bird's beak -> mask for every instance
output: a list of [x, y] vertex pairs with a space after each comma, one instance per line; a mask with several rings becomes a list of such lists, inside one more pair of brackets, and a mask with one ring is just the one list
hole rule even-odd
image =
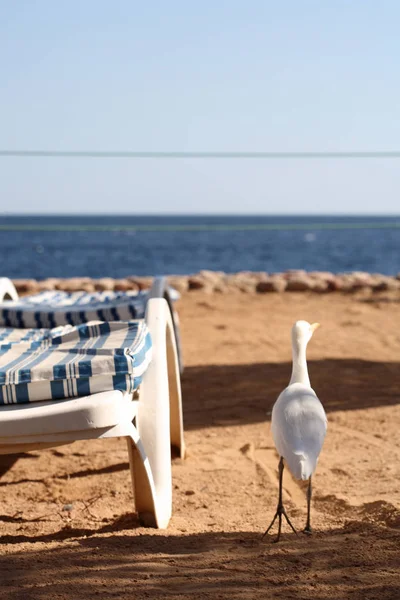
[[316, 323], [311, 324], [310, 328], [312, 333], [314, 333], [316, 329], [320, 327], [320, 323], [316, 322]]

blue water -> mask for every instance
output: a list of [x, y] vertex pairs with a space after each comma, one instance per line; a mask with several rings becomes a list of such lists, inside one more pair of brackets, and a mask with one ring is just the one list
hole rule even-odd
[[61, 216], [32, 217], [0, 216], [0, 275], [16, 278], [31, 278], [87, 276], [91, 277], [165, 274], [186, 274], [205, 269], [233, 272], [244, 270], [278, 272], [288, 269], [325, 270], [336, 272], [359, 270], [396, 275], [400, 270], [400, 217], [238, 216], [114, 216]]

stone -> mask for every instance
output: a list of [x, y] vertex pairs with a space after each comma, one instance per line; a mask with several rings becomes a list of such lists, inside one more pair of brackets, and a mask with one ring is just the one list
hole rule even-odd
[[246, 273], [238, 273], [236, 274], [232, 274], [225, 276], [224, 281], [225, 287], [247, 293], [248, 292], [254, 292], [256, 285], [257, 281]]
[[266, 278], [260, 281], [256, 285], [256, 292], [259, 293], [276, 292], [281, 293], [285, 291], [287, 287], [287, 282], [285, 278], [281, 275], [277, 274], [278, 275], [273, 275]]
[[319, 279], [314, 279], [312, 283], [312, 291], [316, 293], [326, 293], [332, 291], [333, 291], [333, 289], [329, 283], [328, 281], [322, 279], [318, 280]]
[[145, 290], [151, 288], [154, 279], [153, 277], [141, 276], [142, 277], [136, 276], [130, 276], [125, 279], [134, 283], [138, 286], [139, 290]]
[[395, 291], [400, 289], [400, 281], [393, 277], [382, 275], [378, 275], [380, 276], [376, 276], [372, 285], [373, 292], [390, 291]]
[[340, 274], [336, 276], [335, 285], [335, 290], [340, 291], [346, 293], [352, 292], [353, 290], [353, 278], [348, 274]]
[[256, 288], [257, 282], [254, 280], [241, 279], [239, 278], [236, 283], [235, 286], [240, 292], [247, 293], [251, 293], [255, 292]]
[[238, 290], [245, 293], [254, 293], [259, 282], [268, 280], [268, 274], [264, 272], [258, 272], [242, 271], [237, 273], [225, 275], [224, 281], [228, 288]]
[[190, 276], [188, 280], [188, 289], [190, 290], [194, 290], [203, 289], [206, 285], [206, 283], [204, 279], [198, 276], [194, 275], [195, 276]]
[[208, 282], [215, 285], [221, 283], [225, 277], [225, 273], [220, 271], [201, 270], [197, 275], [198, 276], [202, 278]]
[[320, 285], [319, 281], [326, 285], [325, 292], [333, 291], [337, 289], [336, 281], [336, 277], [333, 273], [324, 271], [314, 271], [307, 274], [313, 280], [319, 284], [314, 286], [314, 291], [319, 292], [324, 288], [324, 285]]
[[136, 290], [137, 292], [139, 290], [139, 286], [135, 283], [134, 282], [127, 279], [117, 279], [115, 280], [114, 281], [114, 291], [119, 291], [123, 292], [132, 291]]
[[83, 282], [81, 290], [89, 293], [93, 293], [95, 291], [95, 287], [93, 282], [91, 281], [89, 282]]
[[343, 273], [337, 275], [334, 283], [332, 284], [334, 289], [340, 291], [344, 293], [353, 293], [365, 290], [372, 289], [374, 284], [374, 278], [371, 274], [363, 272], [351, 272], [349, 273]]
[[12, 281], [19, 295], [36, 294], [39, 290], [39, 286], [37, 281], [33, 279], [16, 279]]
[[104, 277], [102, 278], [93, 280], [94, 282], [94, 286], [96, 291], [113, 291], [114, 289], [115, 282], [113, 278], [108, 277]]
[[167, 283], [172, 287], [182, 294], [188, 291], [189, 286], [188, 283], [188, 277], [186, 276], [171, 276], [167, 277]]
[[[225, 282], [224, 284], [225, 273], [218, 271], [201, 270], [200, 272], [196, 274], [189, 278], [189, 289], [195, 289], [197, 288], [190, 287], [192, 285], [200, 285], [200, 281], [203, 281], [203, 286], [197, 289], [202, 289], [208, 293], [217, 292], [221, 292], [225, 291]], [[193, 283], [190, 283], [191, 279]]]
[[191, 290], [201, 290], [211, 294], [214, 289], [214, 285], [210, 284], [210, 282], [208, 282], [202, 277], [198, 275], [195, 275], [188, 278], [188, 289]]
[[55, 284], [55, 289], [62, 291], [71, 292], [80, 291], [93, 292], [95, 288], [91, 279], [86, 277], [78, 277], [74, 278], [64, 279], [59, 279]]
[[[215, 284], [210, 290], [216, 293], [227, 293], [233, 289], [231, 288], [223, 282], [222, 282]], [[208, 291], [208, 287], [206, 287], [207, 292]]]
[[306, 275], [296, 275], [298, 276], [293, 276], [288, 279], [287, 284], [286, 290], [292, 292], [299, 292], [308, 291], [313, 289], [313, 281]]
[[283, 277], [288, 280], [292, 279], [296, 279], [300, 277], [304, 277], [307, 276], [307, 272], [305, 270], [299, 269], [288, 269], [290, 270], [286, 270], [282, 275]]
[[352, 287], [353, 291], [355, 291], [367, 288], [371, 288], [373, 284], [373, 279], [369, 273], [363, 272], [353, 272], [349, 274], [352, 279]]
[[329, 287], [330, 287], [332, 291], [341, 291], [343, 286], [342, 275], [336, 275], [333, 280], [329, 283]]
[[46, 279], [38, 282], [39, 290], [40, 291], [51, 291], [56, 289], [56, 286], [60, 280], [57, 278], [48, 278]]
[[322, 279], [328, 281], [334, 280], [335, 279], [335, 275], [331, 272], [323, 271], [311, 271], [306, 274], [311, 278], [314, 279]]
[[238, 273], [228, 273], [223, 277], [223, 281], [225, 285], [232, 287], [235, 287], [237, 280]]

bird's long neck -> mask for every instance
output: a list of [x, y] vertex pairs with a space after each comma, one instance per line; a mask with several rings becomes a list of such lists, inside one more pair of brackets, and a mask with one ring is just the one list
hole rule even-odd
[[307, 344], [302, 341], [297, 340], [293, 340], [292, 345], [293, 364], [292, 369], [292, 373], [289, 385], [296, 383], [301, 383], [305, 385], [310, 387], [310, 381], [308, 373], [306, 357], [306, 350]]

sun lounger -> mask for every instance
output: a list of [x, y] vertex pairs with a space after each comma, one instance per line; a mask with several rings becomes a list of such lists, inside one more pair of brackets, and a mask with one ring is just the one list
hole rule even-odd
[[[177, 325], [174, 321], [175, 313], [163, 280], [156, 280], [150, 293], [133, 296], [130, 304], [124, 304], [122, 293], [116, 306], [112, 294], [100, 304], [99, 295], [83, 294], [79, 297], [80, 310], [76, 311], [77, 297], [60, 294], [57, 302], [47, 294], [47, 301], [37, 302], [39, 296], [19, 300], [16, 290], [9, 280], [2, 278], [0, 282], [0, 454], [12, 454], [67, 444], [77, 440], [114, 437], [126, 437], [136, 509], [143, 523], [150, 526], [166, 528], [170, 519], [172, 507], [171, 445], [175, 446], [183, 458], [184, 452], [180, 375], [181, 368], [176, 337]], [[127, 306], [130, 315], [137, 318], [119, 320]], [[117, 320], [107, 321], [107, 311], [113, 311]], [[26, 328], [32, 317], [37, 327]], [[61, 304], [70, 301], [68, 311]]]

